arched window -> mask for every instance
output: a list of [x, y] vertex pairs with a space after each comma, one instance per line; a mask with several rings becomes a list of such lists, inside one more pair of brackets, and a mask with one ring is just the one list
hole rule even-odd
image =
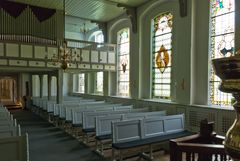
[[103, 32], [97, 32], [97, 34], [95, 34], [94, 39], [95, 37], [95, 42], [102, 43], [104, 42], [104, 37], [102, 33]]
[[97, 72], [96, 75], [96, 93], [103, 93], [103, 72]]
[[123, 96], [129, 96], [129, 71], [130, 67], [129, 62], [130, 64], [129, 55], [129, 51], [130, 45], [129, 40], [130, 42], [129, 33], [129, 28], [124, 28], [117, 33], [117, 35], [118, 59], [118, 95]]
[[166, 12], [159, 15], [152, 20], [153, 21], [152, 32], [152, 98], [170, 99], [171, 93], [171, 72], [172, 60], [171, 62], [172, 56], [172, 30], [173, 16], [170, 12]]
[[[210, 29], [211, 27], [210, 48], [210, 55], [212, 59], [217, 58], [229, 56], [233, 54], [234, 52], [234, 40], [235, 22], [234, 18], [235, 12], [235, 4], [234, 0], [212, 0], [210, 1], [211, 5], [211, 22]], [[219, 90], [218, 88], [220, 81], [220, 79], [215, 75], [213, 70], [211, 66], [210, 73], [209, 90], [210, 102], [210, 103], [216, 105], [231, 105], [231, 101], [232, 97], [231, 94], [224, 93]]]

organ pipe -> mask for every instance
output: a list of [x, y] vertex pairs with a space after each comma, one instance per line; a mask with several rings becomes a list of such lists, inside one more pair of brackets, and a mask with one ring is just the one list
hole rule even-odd
[[29, 43], [37, 43], [44, 44], [57, 45], [63, 41], [63, 32], [64, 32], [62, 23], [63, 15], [63, 11], [57, 10], [56, 11], [52, 16], [47, 19], [43, 21], [39, 21], [37, 17], [33, 12], [29, 6], [27, 6], [22, 12], [19, 16], [15, 17], [11, 16], [7, 11], [0, 7], [0, 40], [7, 41], [19, 41]]

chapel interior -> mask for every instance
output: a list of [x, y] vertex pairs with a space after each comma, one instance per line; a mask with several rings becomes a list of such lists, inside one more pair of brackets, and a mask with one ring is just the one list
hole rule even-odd
[[[239, 88], [238, 55], [240, 55], [240, 0], [235, 0], [0, 0], [0, 108], [0, 157], [0, 161], [14, 161], [13, 156], [21, 156], [19, 161], [63, 161], [128, 160], [177, 161], [240, 160], [239, 117], [238, 97]], [[15, 153], [14, 145], [5, 143], [13, 137], [19, 137], [23, 137], [27, 143]], [[109, 128], [111, 133], [107, 133], [100, 137], [97, 133], [105, 128]], [[98, 127], [98, 120], [105, 119], [106, 123]], [[215, 59], [226, 60], [225, 64]], [[131, 151], [138, 151], [134, 155], [130, 155]], [[6, 129], [12, 132], [6, 135]], [[92, 118], [89, 122], [85, 120]], [[148, 130], [152, 132], [147, 135]]]

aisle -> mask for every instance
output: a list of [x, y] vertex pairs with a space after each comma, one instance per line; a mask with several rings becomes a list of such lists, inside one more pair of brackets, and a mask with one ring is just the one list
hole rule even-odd
[[17, 110], [10, 111], [21, 125], [22, 133], [28, 132], [29, 136], [29, 141], [30, 161], [94, 161], [105, 160], [93, 152], [87, 147], [79, 142], [78, 141], [62, 131], [62, 130], [55, 127], [49, 123], [38, 116], [34, 114], [29, 111]]

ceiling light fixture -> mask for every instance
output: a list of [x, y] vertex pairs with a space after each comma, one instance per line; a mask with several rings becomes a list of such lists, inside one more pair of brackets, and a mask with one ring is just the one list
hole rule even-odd
[[[51, 58], [50, 57], [51, 62], [50, 63], [55, 66], [60, 65], [60, 66], [64, 71], [70, 66], [73, 64], [77, 64], [77, 60], [80, 60], [80, 54], [77, 54], [77, 50], [72, 48], [68, 48], [67, 45], [68, 47], [67, 41], [65, 39], [65, 13], [66, 15], [65, 6], [65, 0], [63, 0], [63, 21], [64, 25], [63, 32], [63, 45], [59, 47], [58, 54], [56, 53], [55, 52]], [[85, 26], [84, 24], [84, 31], [86, 31]], [[46, 57], [47, 59], [47, 54]]]

